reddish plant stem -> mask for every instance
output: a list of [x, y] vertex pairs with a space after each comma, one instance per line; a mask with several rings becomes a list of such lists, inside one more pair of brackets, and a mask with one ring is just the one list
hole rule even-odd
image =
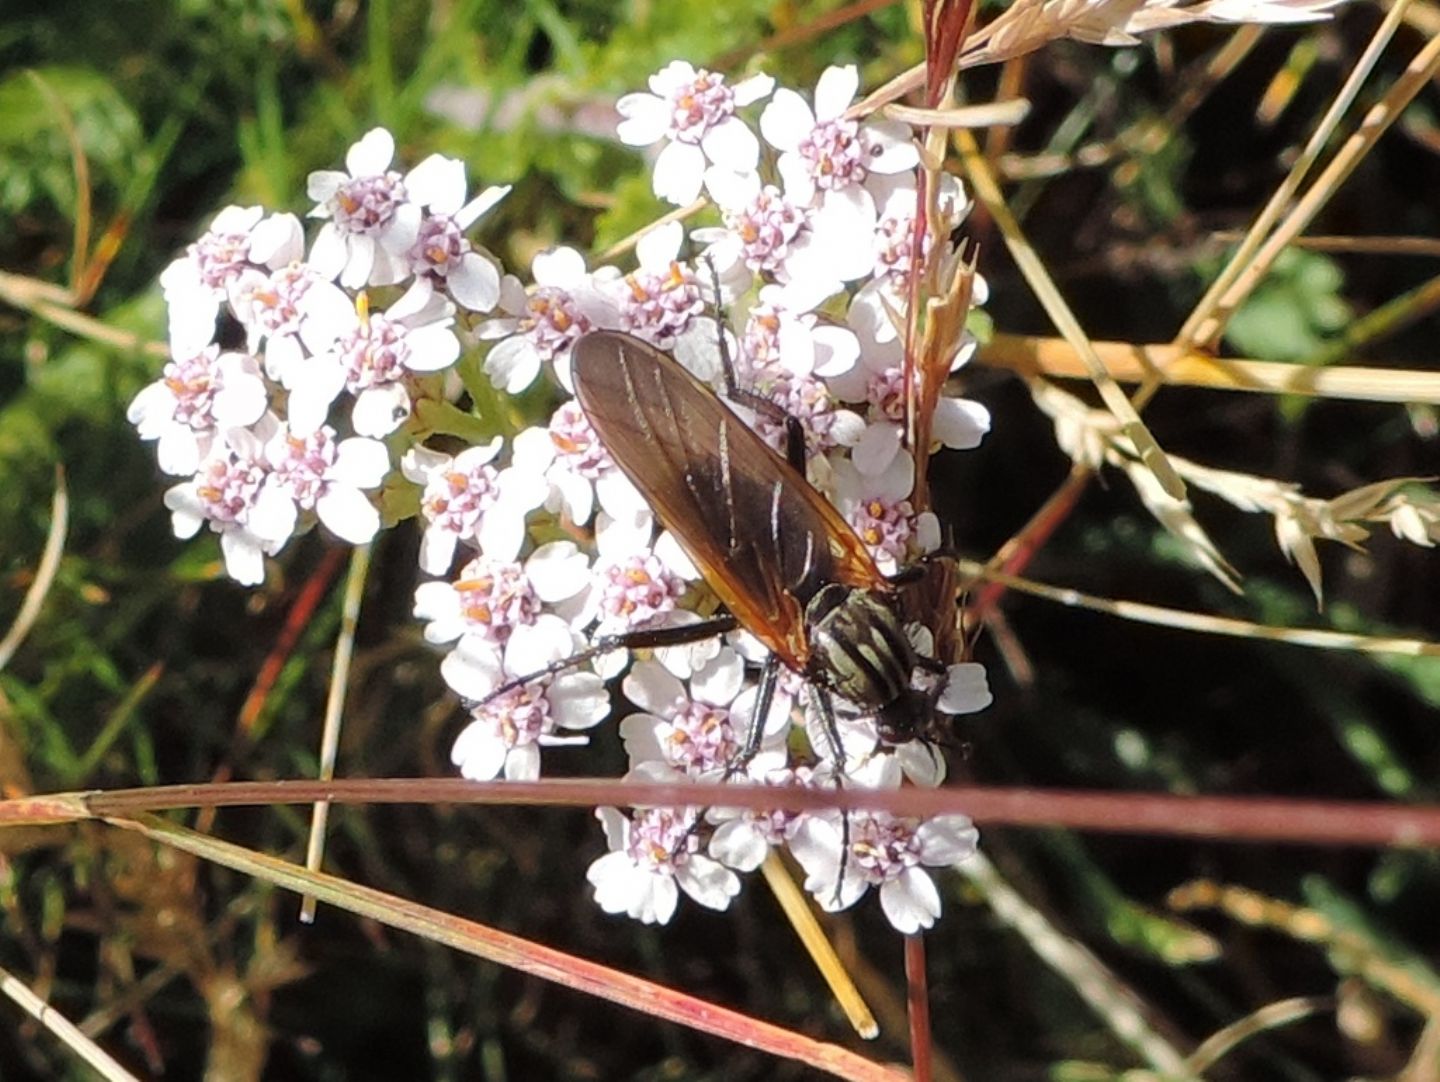
[[0, 827], [65, 822], [170, 808], [313, 803], [319, 799], [351, 804], [434, 803], [594, 807], [598, 805], [694, 805], [775, 810], [878, 809], [905, 816], [964, 814], [988, 826], [1060, 827], [1086, 831], [1285, 844], [1440, 847], [1440, 806], [1246, 797], [1189, 796], [978, 786], [886, 790], [801, 788], [675, 783], [643, 784], [607, 779], [551, 779], [481, 783], [455, 779], [306, 780], [185, 785], [35, 796], [0, 802]]
[[923, 934], [912, 934], [904, 937], [904, 952], [907, 981], [907, 993], [912, 1061], [915, 1082], [930, 1082], [933, 1076], [932, 1039], [929, 1007], [925, 944]]

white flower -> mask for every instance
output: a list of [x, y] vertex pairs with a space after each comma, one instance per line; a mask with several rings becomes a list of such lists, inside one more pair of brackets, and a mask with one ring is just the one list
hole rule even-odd
[[727, 646], [691, 675], [688, 688], [656, 659], [636, 661], [622, 687], [627, 698], [642, 710], [625, 718], [619, 729], [633, 768], [648, 762], [659, 762], [691, 778], [722, 780], [732, 776], [742, 764], [763, 772], [785, 766], [785, 752], [780, 748], [789, 720], [772, 709], [762, 751], [749, 765], [737, 762], [750, 736], [757, 688], [745, 685], [743, 660]]
[[[861, 342], [861, 362], [853, 369], [829, 380], [831, 389], [842, 401], [870, 403], [870, 418], [863, 434], [854, 445], [853, 462], [864, 473], [875, 476], [885, 471], [901, 451], [906, 404], [904, 373], [903, 341], [897, 337], [881, 339], [874, 336], [873, 309], [852, 304], [850, 322]], [[940, 396], [932, 416], [932, 437], [944, 446], [961, 450], [977, 448], [990, 426], [990, 411], [974, 400]], [[961, 348], [952, 363], [952, 372], [967, 363], [974, 348]]]
[[608, 913], [624, 913], [645, 923], [667, 923], [675, 911], [679, 889], [709, 909], [723, 910], [740, 891], [740, 881], [734, 873], [710, 857], [698, 852], [699, 840], [692, 829], [698, 818], [697, 811], [662, 808], [638, 810], [630, 819], [614, 808], [599, 808], [596, 816], [601, 820], [611, 851], [591, 864], [586, 877], [595, 889], [596, 903]]
[[[907, 308], [912, 268], [916, 265], [914, 228], [917, 192], [914, 174], [874, 178], [868, 185], [879, 208], [871, 220], [870, 238], [857, 244], [857, 251], [870, 261], [864, 273], [873, 276], [852, 299], [850, 319], [852, 326], [863, 326], [878, 342], [888, 342], [900, 337], [903, 328], [896, 323], [895, 314]], [[941, 179], [934, 217], [921, 245], [928, 260], [932, 236], [952, 233], [964, 219], [970, 207], [960, 182], [947, 174]], [[978, 306], [986, 301], [985, 281], [977, 275], [974, 280], [972, 299]]]
[[230, 305], [247, 331], [247, 350], [258, 353], [263, 343], [266, 374], [289, 389], [309, 357], [327, 350], [354, 318], [354, 307], [349, 295], [306, 263], [292, 261], [269, 273], [255, 267], [245, 270], [230, 287]]
[[750, 367], [748, 375], [752, 378], [764, 378], [765, 371], [774, 369], [792, 376], [818, 376], [828, 381], [853, 369], [859, 361], [860, 345], [857, 336], [849, 328], [821, 320], [811, 313], [793, 309], [783, 303], [784, 293], [773, 286], [765, 286], [760, 291], [758, 302], [750, 310], [743, 335], [741, 354]]
[[291, 498], [299, 510], [315, 513], [330, 531], [351, 544], [368, 543], [380, 528], [380, 514], [363, 492], [379, 487], [390, 469], [389, 455], [384, 443], [359, 436], [337, 441], [335, 431], [327, 425], [303, 437], [282, 429], [267, 443], [265, 454], [272, 471], [272, 482]]
[[861, 123], [843, 116], [858, 90], [858, 70], [854, 65], [827, 68], [817, 84], [814, 109], [795, 91], [779, 89], [760, 117], [761, 132], [769, 143], [782, 152], [777, 167], [784, 181], [787, 196], [803, 206], [817, 195], [854, 198], [871, 173], [887, 175], [914, 169], [920, 159], [907, 126], [893, 121]]
[[561, 605], [588, 586], [588, 559], [572, 542], [554, 542], [538, 547], [523, 566], [511, 560], [481, 556], [470, 561], [452, 581], [423, 582], [415, 592], [414, 616], [427, 622], [423, 637], [435, 644], [459, 641], [441, 665], [442, 676], [459, 694], [471, 699], [484, 700], [501, 681], [501, 674], [521, 678], [541, 671], [554, 661], [570, 657], [583, 646], [562, 617], [545, 611], [545, 606]]
[[723, 76], [697, 69], [683, 61], [674, 61], [649, 78], [650, 94], [636, 93], [623, 96], [615, 106], [623, 118], [616, 131], [623, 143], [645, 147], [663, 139], [670, 140], [654, 163], [653, 190], [657, 196], [677, 205], [690, 204], [698, 195], [705, 177], [707, 160], [732, 173], [753, 173], [758, 162], [759, 142], [748, 126], [735, 115], [735, 110], [766, 97], [775, 85], [772, 77], [755, 75], [729, 88], [725, 85]]
[[993, 701], [993, 694], [990, 690], [984, 666], [973, 661], [948, 665], [945, 686], [937, 703], [937, 709], [944, 713], [954, 715], [973, 713], [988, 708]]
[[426, 523], [419, 564], [429, 574], [445, 574], [451, 565], [457, 543], [464, 542], [497, 559], [514, 559], [524, 541], [526, 513], [543, 503], [546, 494], [543, 479], [529, 471], [512, 467], [501, 471], [491, 463], [503, 445], [500, 436], [488, 444], [472, 447], [453, 457], [419, 447], [407, 451], [402, 459], [402, 472], [408, 479], [424, 486], [420, 511]]
[[337, 337], [324, 354], [307, 359], [291, 376], [290, 425], [298, 432], [312, 431], [323, 422], [334, 399], [344, 389], [356, 397], [351, 420], [357, 433], [379, 439], [394, 431], [409, 417], [412, 406], [410, 387], [412, 374], [435, 372], [450, 367], [460, 355], [460, 343], [453, 330], [454, 305], [427, 288], [411, 289], [384, 312], [370, 312], [363, 298], [338, 329]]
[[507, 275], [501, 284], [499, 306], [508, 315], [482, 322], [474, 331], [481, 340], [500, 339], [484, 360], [484, 369], [494, 385], [516, 395], [531, 385], [545, 362], [553, 365], [561, 384], [570, 390], [569, 361], [575, 341], [594, 328], [618, 326], [619, 317], [615, 302], [597, 285], [596, 276], [586, 271], [583, 257], [573, 249], [562, 247], [538, 254], [531, 265], [535, 285], [528, 295], [518, 279]]
[[160, 280], [169, 315], [169, 338], [173, 355], [188, 356], [202, 350], [215, 336], [215, 316], [221, 303], [231, 298], [235, 283], [247, 272], [274, 270], [298, 257], [302, 249], [295, 245], [301, 229], [293, 215], [277, 214], [263, 219], [263, 208], [229, 206], [218, 212], [207, 231], [161, 273]]
[[177, 538], [192, 537], [206, 521], [219, 535], [227, 573], [240, 584], [255, 585], [264, 580], [263, 556], [278, 553], [294, 531], [296, 520], [295, 502], [273, 482], [265, 457], [265, 443], [273, 434], [279, 422], [268, 414], [252, 429], [230, 429], [216, 442], [192, 479], [168, 489], [163, 501], [172, 514], [172, 525]]
[[882, 571], [892, 575], [913, 556], [911, 541], [915, 534], [914, 512], [909, 500], [914, 484], [914, 462], [909, 454], [897, 454], [880, 474], [863, 474], [851, 461], [841, 459], [833, 463], [833, 482], [834, 502], [875, 557]]
[[500, 276], [496, 264], [473, 248], [464, 232], [510, 191], [509, 186], [488, 188], [475, 199], [465, 204], [466, 184], [464, 162], [434, 153], [407, 174], [404, 183], [410, 199], [430, 212], [419, 223], [417, 237], [407, 255], [411, 272], [423, 281], [442, 285], [461, 307], [483, 313], [493, 308], [499, 298]]
[[166, 363], [160, 380], [145, 387], [133, 399], [127, 411], [127, 419], [136, 426], [141, 440], [157, 440], [157, 459], [163, 472], [177, 476], [194, 473], [203, 457], [208, 454], [219, 430], [247, 426], [262, 417], [268, 404], [268, 394], [255, 358], [247, 354], [221, 353], [218, 346], [211, 345], [190, 356]]
[[393, 137], [383, 128], [374, 128], [347, 150], [345, 172], [326, 170], [312, 172], [307, 179], [307, 195], [317, 203], [308, 216], [331, 219], [320, 229], [309, 260], [325, 277], [338, 278], [348, 288], [399, 283], [409, 272], [408, 255], [418, 236], [422, 208], [409, 200], [405, 180], [389, 168], [395, 149]]
[[[706, 814], [706, 821], [716, 826], [707, 847], [711, 856], [737, 871], [750, 872], [760, 867], [772, 847], [788, 843], [805, 818], [802, 813], [780, 810], [721, 808], [710, 809]], [[747, 772], [747, 781], [779, 787], [833, 785], [833, 775], [822, 775], [806, 766], [773, 768], [761, 757]]]
[[721, 211], [725, 228], [703, 228], [692, 231], [694, 241], [707, 245], [706, 258], [714, 261], [718, 269], [742, 261], [752, 272], [777, 277], [782, 276], [794, 249], [809, 240], [809, 210], [792, 202], [772, 185], [762, 185], [758, 174], [720, 173], [711, 178], [708, 188], [709, 194]]
[[673, 353], [676, 359], [703, 381], [713, 381], [719, 370], [719, 328], [715, 319], [706, 312], [714, 300], [708, 281], [702, 283], [692, 268], [676, 259], [684, 240], [684, 231], [679, 222], [670, 222], [643, 233], [636, 245], [638, 268], [615, 285], [621, 328]]
[[635, 551], [629, 556], [613, 558], [600, 557], [593, 571], [595, 604], [600, 619], [596, 634], [613, 634], [637, 628], [665, 626], [661, 618], [675, 609], [686, 588], [686, 580], [657, 551]]
[[601, 678], [593, 673], [569, 672], [530, 682], [470, 708], [471, 722], [463, 729], [452, 748], [451, 759], [466, 779], [487, 780], [503, 775], [510, 780], [534, 780], [540, 776], [540, 747], [582, 744], [585, 738], [559, 734], [556, 730], [585, 731], [602, 721], [610, 710], [610, 698]]
[[[871, 886], [878, 886], [884, 915], [897, 930], [907, 935], [932, 926], [942, 910], [939, 892], [921, 866], [950, 866], [970, 857], [976, 849], [978, 833], [965, 815], [945, 815], [926, 820], [902, 818], [878, 811], [857, 811], [848, 814], [848, 846], [841, 845], [845, 832], [838, 813], [807, 816], [791, 837], [790, 850], [806, 872], [805, 889], [811, 892], [823, 909], [833, 912], [853, 906]], [[875, 788], [897, 788], [901, 771], [888, 756], [867, 781]]]
[[643, 498], [618, 468], [600, 443], [577, 401], [569, 398], [555, 411], [547, 429], [529, 428], [516, 435], [513, 458], [516, 467], [544, 477], [550, 488], [544, 502], [548, 511], [561, 512], [577, 525], [586, 525], [594, 514], [597, 490], [602, 504], [615, 516], [632, 516], [647, 509]]

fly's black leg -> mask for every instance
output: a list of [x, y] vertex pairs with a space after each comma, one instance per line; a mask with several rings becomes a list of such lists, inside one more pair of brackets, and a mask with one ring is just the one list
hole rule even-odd
[[758, 753], [762, 744], [766, 721], [774, 699], [774, 693], [778, 683], [780, 659], [772, 654], [767, 657], [759, 675], [755, 704], [744, 745], [727, 766], [723, 776], [726, 781], [745, 772]]
[[620, 649], [653, 649], [698, 642], [734, 630], [739, 622], [731, 615], [725, 614], [692, 624], [650, 629], [640, 629], [600, 637], [586, 650], [553, 662], [541, 669], [523, 676], [514, 678], [500, 685], [478, 702], [482, 705], [531, 682], [583, 664], [595, 658]]
[[[812, 684], [816, 705], [827, 739], [831, 744], [837, 766], [835, 779], [837, 788], [843, 788], [845, 772], [845, 756], [832, 703], [828, 691]], [[841, 811], [841, 859], [834, 891], [834, 903], [837, 908], [841, 905], [841, 892], [848, 863], [850, 843], [850, 823], [848, 811]]]

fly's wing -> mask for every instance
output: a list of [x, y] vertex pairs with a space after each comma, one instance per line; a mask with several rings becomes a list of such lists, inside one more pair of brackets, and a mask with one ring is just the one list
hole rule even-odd
[[649, 344], [621, 332], [597, 331], [584, 336], [575, 346], [572, 370], [578, 400], [604, 446], [680, 543], [722, 602], [744, 627], [797, 670], [803, 668], [810, 655], [804, 625], [804, 607], [819, 588], [832, 581], [871, 591], [891, 588], [858, 536], [828, 501], [675, 359]]

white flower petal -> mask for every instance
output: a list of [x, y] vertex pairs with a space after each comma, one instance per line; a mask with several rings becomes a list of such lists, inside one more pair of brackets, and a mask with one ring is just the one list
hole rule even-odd
[[361, 489], [368, 489], [378, 487], [390, 470], [389, 453], [384, 443], [377, 440], [355, 437], [340, 441], [336, 449], [336, 459], [327, 474], [327, 478]]
[[987, 408], [972, 400], [943, 397], [938, 400], [934, 414], [932, 434], [946, 446], [955, 449], [973, 449], [979, 445], [990, 428], [991, 418]]
[[773, 91], [775, 84], [774, 78], [761, 72], [734, 84], [731, 88], [736, 108], [742, 108], [766, 97]]
[[878, 422], [870, 425], [853, 449], [852, 462], [861, 473], [872, 476], [880, 474], [889, 467], [895, 456], [900, 452], [902, 435], [899, 425], [889, 422]]
[[794, 150], [815, 126], [815, 115], [804, 98], [791, 89], [781, 88], [775, 92], [773, 97], [761, 114], [760, 127], [762, 135], [771, 146], [783, 152]]
[[341, 539], [356, 545], [368, 543], [380, 529], [380, 518], [378, 510], [358, 489], [345, 485], [327, 485], [316, 503], [316, 512], [322, 523]]
[[434, 372], [450, 367], [460, 356], [460, 344], [458, 338], [448, 327], [437, 324], [430, 324], [410, 331], [406, 338], [409, 351], [405, 359], [405, 367], [416, 372]]
[[728, 866], [742, 872], [750, 872], [759, 868], [769, 854], [770, 847], [763, 837], [745, 819], [735, 819], [722, 824], [714, 832], [707, 847], [711, 856]]
[[436, 153], [428, 156], [407, 173], [404, 178], [405, 191], [410, 199], [433, 212], [452, 215], [463, 205], [466, 190], [465, 166], [462, 161]]
[[396, 430], [410, 415], [410, 401], [407, 389], [401, 383], [387, 383], [366, 389], [357, 397], [352, 413], [352, 423], [357, 434], [381, 439]]
[[458, 767], [462, 776], [470, 780], [483, 781], [494, 779], [504, 769], [509, 749], [490, 724], [483, 722], [472, 722], [463, 729], [456, 739], [451, 751], [451, 762]]
[[859, 75], [857, 65], [831, 66], [823, 72], [817, 84], [815, 94], [815, 115], [818, 121], [832, 120], [841, 117], [855, 97], [859, 86]]
[[920, 844], [922, 863], [932, 866], [950, 866], [967, 859], [976, 852], [979, 834], [969, 818], [961, 815], [947, 815], [924, 821], [917, 830], [916, 837]]
[[740, 891], [740, 881], [733, 871], [711, 858], [693, 853], [677, 870], [676, 882], [692, 899], [713, 910], [724, 910]]
[[918, 868], [909, 868], [881, 887], [880, 896], [883, 911], [893, 927], [904, 934], [912, 934], [932, 926], [941, 913], [941, 903], [938, 891], [929, 875]]
[[759, 141], [749, 126], [738, 117], [732, 115], [708, 130], [702, 138], [701, 148], [710, 161], [739, 173], [754, 172], [759, 159]]
[[649, 146], [665, 137], [669, 129], [670, 111], [665, 101], [652, 94], [634, 93], [622, 96], [616, 103], [616, 110], [623, 118], [616, 128], [617, 137], [627, 145], [639, 147]]
[[499, 656], [494, 646], [471, 634], [461, 639], [457, 647], [443, 658], [440, 665], [440, 672], [447, 685], [463, 698], [481, 701], [502, 682], [502, 668]]
[[986, 708], [993, 702], [993, 695], [989, 688], [984, 665], [973, 662], [950, 665], [946, 685], [937, 704], [938, 709], [947, 714], [963, 714], [977, 712]]
[[453, 532], [437, 524], [433, 524], [423, 533], [419, 561], [420, 569], [431, 575], [445, 575], [453, 562], [457, 539]]
[[567, 289], [582, 283], [586, 275], [585, 260], [576, 249], [561, 246], [536, 255], [532, 262], [532, 275], [536, 284]]
[[604, 720], [610, 713], [610, 695], [605, 683], [597, 674], [585, 672], [572, 672], [557, 677], [547, 693], [556, 726], [569, 730], [582, 730], [590, 728]]
[[554, 604], [576, 596], [589, 584], [589, 557], [570, 541], [556, 541], [540, 546], [525, 562], [525, 573], [538, 597], [547, 604]]
[[393, 136], [383, 127], [378, 127], [369, 131], [346, 152], [346, 167], [351, 177], [361, 177], [384, 173], [388, 168], [393, 158], [395, 147]]
[[257, 538], [242, 529], [228, 529], [220, 534], [220, 543], [227, 574], [241, 585], [253, 586], [261, 584], [264, 579], [264, 563], [262, 546]]
[[704, 155], [699, 147], [689, 143], [669, 142], [656, 158], [652, 174], [652, 189], [656, 196], [678, 206], [685, 206], [697, 198], [701, 189], [706, 166]]
[[519, 394], [531, 385], [540, 372], [541, 360], [529, 339], [517, 335], [503, 339], [494, 346], [486, 357], [483, 367], [493, 386], [505, 390], [507, 394]]
[[458, 266], [446, 276], [446, 290], [463, 307], [474, 312], [488, 312], [494, 308], [499, 299], [500, 291], [500, 273], [493, 263], [473, 251], [465, 255]]

